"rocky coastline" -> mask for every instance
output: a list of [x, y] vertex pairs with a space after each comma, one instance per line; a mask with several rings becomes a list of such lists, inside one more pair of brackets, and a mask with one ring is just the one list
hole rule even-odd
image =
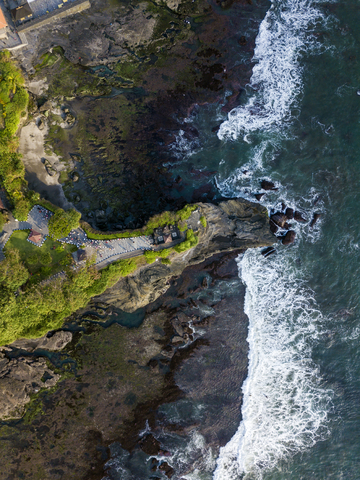
[[[235, 259], [244, 249], [272, 245], [276, 238], [270, 233], [267, 209], [257, 204], [238, 199], [219, 203], [219, 205], [201, 204], [187, 222], [196, 229], [200, 212], [206, 215], [208, 227], [199, 231], [200, 240], [196, 247], [175, 257], [170, 265], [154, 264], [143, 267], [130, 276], [123, 279], [101, 296], [94, 298], [85, 311], [78, 312], [65, 324], [64, 329], [38, 341], [17, 342], [2, 351], [2, 358], [7, 364], [0, 379], [0, 388], [7, 403], [3, 410], [9, 418], [14, 411], [19, 418], [27, 401], [31, 398], [25, 416], [19, 423], [9, 419], [0, 429], [0, 437], [10, 437], [10, 442], [1, 444], [8, 458], [5, 470], [11, 479], [19, 462], [28, 479], [35, 478], [35, 466], [41, 466], [45, 478], [55, 478], [58, 470], [69, 479], [101, 479], [106, 461], [111, 460], [112, 444], [119, 445], [128, 452], [141, 450], [146, 455], [152, 454], [148, 444], [158, 445], [158, 454], [166, 457], [166, 449], [160, 441], [146, 440], [141, 433], [147, 423], [152, 429], [152, 435], [159, 433], [157, 413], [160, 406], [186, 397], [191, 390], [195, 396], [211, 388], [211, 375], [219, 375], [222, 370], [227, 370], [222, 388], [231, 390], [230, 372], [242, 365], [239, 377], [246, 375], [246, 318], [239, 307], [239, 298], [231, 293], [231, 281], [237, 281], [236, 292], [240, 288]], [[217, 322], [224, 331], [221, 337], [225, 343], [237, 340], [242, 347], [236, 362], [224, 360], [203, 381], [202, 388], [194, 389], [187, 375], [182, 376], [199, 355], [219, 355], [216, 345], [220, 340]], [[232, 430], [229, 425], [213, 429], [211, 414], [203, 424], [202, 432], [210, 447], [216, 449], [226, 441]], [[38, 431], [44, 431], [41, 450], [23, 448], [14, 456], [10, 447], [16, 444], [9, 433], [20, 429], [22, 438], [32, 443], [38, 436]], [[224, 401], [223, 421], [237, 424], [241, 391], [233, 393], [231, 405]], [[226, 317], [234, 329], [239, 314], [242, 318], [241, 336], [230, 339], [222, 319]], [[168, 427], [181, 437], [194, 428], [197, 423]], [[138, 328], [127, 328], [120, 324], [126, 314], [137, 321]], [[174, 467], [164, 465], [164, 461], [152, 461], [152, 468], [166, 469], [169, 479]], [[25, 451], [33, 458], [26, 466], [21, 459], [21, 452]], [[10, 384], [13, 394], [11, 399], [5, 395]], [[65, 458], [61, 453], [63, 448], [69, 449]], [[47, 353], [60, 347], [62, 351]], [[194, 462], [202, 462], [200, 455]]]

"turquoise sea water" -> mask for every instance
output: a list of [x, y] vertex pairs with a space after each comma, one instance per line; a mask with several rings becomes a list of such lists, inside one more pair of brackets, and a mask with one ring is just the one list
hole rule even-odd
[[[281, 208], [281, 203], [301, 211], [310, 222], [314, 213], [322, 213], [314, 228], [292, 222], [297, 234], [296, 244], [286, 247], [276, 245], [277, 254], [265, 260], [257, 250], [249, 251], [239, 261], [239, 275], [246, 286], [245, 310], [249, 317], [249, 374], [244, 386], [243, 420], [232, 440], [221, 450], [219, 458], [202, 471], [182, 477], [189, 479], [237, 480], [241, 478], [283, 480], [337, 479], [356, 480], [360, 478], [360, 297], [360, 216], [359, 211], [360, 189], [360, 77], [360, 3], [356, 0], [321, 2], [306, 0], [274, 0], [260, 27], [255, 54], [255, 66], [251, 84], [241, 99], [242, 104], [226, 118], [219, 107], [202, 107], [189, 119], [200, 131], [200, 142], [186, 145], [179, 136], [178, 150], [183, 161], [173, 167], [174, 173], [190, 177], [188, 165], [217, 172], [214, 180], [221, 194], [228, 197], [240, 196], [250, 199], [260, 190], [260, 181], [265, 178], [275, 182], [279, 190], [265, 194], [261, 202], [271, 211]], [[222, 123], [217, 137], [210, 129], [218, 123]]]

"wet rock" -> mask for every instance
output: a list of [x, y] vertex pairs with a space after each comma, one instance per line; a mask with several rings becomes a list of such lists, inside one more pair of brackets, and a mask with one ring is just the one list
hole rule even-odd
[[78, 181], [80, 177], [78, 172], [73, 172], [71, 176], [73, 181], [73, 182], [77, 182]]
[[209, 284], [208, 278], [207, 277], [204, 277], [203, 281], [202, 279], [202, 287], [204, 288], [208, 288]]
[[173, 468], [166, 462], [162, 462], [158, 468], [159, 468], [159, 470], [163, 471], [168, 478], [171, 478], [174, 474], [175, 473]]
[[139, 443], [140, 447], [146, 454], [151, 455], [159, 455], [161, 450], [161, 445], [159, 441], [151, 434], [148, 434], [144, 437], [143, 437]]
[[313, 217], [310, 223], [310, 227], [312, 228], [321, 217], [321, 214], [319, 213], [314, 213]]
[[270, 255], [276, 252], [276, 251], [274, 247], [269, 247], [261, 251], [261, 253], [265, 258]]
[[306, 223], [307, 221], [303, 216], [301, 212], [297, 211], [295, 211], [294, 214], [294, 220], [300, 223]]
[[212, 133], [217, 133], [219, 131], [220, 127], [221, 124], [215, 126], [211, 129]]
[[270, 219], [269, 226], [270, 224], [270, 230], [274, 235], [277, 232], [279, 227]]
[[241, 36], [238, 42], [240, 44], [238, 45], [245, 46], [247, 43], [247, 41], [245, 36]]
[[276, 188], [274, 183], [270, 181], [264, 180], [262, 180], [261, 183], [261, 188], [268, 191], [270, 190], [275, 191], [279, 190]]
[[294, 217], [294, 210], [291, 208], [286, 208], [285, 212], [285, 216], [286, 216], [288, 220], [292, 220]]
[[256, 193], [258, 194], [254, 194], [254, 195], [256, 199], [256, 200], [260, 201], [265, 194], [263, 193]]
[[270, 217], [272, 221], [273, 222], [278, 226], [282, 228], [284, 228], [286, 222], [288, 218], [287, 217], [284, 213], [278, 212], [274, 213], [276, 214], [271, 215], [271, 217]]
[[296, 235], [295, 231], [291, 230], [290, 229], [282, 239], [282, 244], [284, 245], [288, 245], [294, 243], [296, 236]]

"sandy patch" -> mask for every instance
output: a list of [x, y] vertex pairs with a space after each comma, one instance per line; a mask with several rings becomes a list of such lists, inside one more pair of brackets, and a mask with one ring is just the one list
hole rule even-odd
[[26, 173], [25, 177], [29, 184], [30, 188], [40, 193], [42, 197], [63, 208], [73, 208], [72, 204], [68, 202], [65, 196], [61, 185], [59, 182], [59, 172], [52, 176], [49, 175], [42, 160], [47, 159], [58, 172], [65, 170], [65, 166], [56, 154], [46, 155], [44, 148], [44, 140], [47, 133], [47, 126], [42, 131], [36, 126], [36, 119], [21, 129], [19, 147], [18, 151], [22, 154]]

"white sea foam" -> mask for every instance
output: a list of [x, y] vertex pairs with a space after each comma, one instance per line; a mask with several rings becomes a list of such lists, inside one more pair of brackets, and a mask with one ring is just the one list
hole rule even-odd
[[321, 313], [317, 308], [311, 291], [304, 285], [299, 271], [294, 264], [291, 249], [283, 249], [280, 263], [277, 256], [264, 259], [259, 250], [248, 250], [239, 263], [241, 275], [246, 287], [245, 310], [249, 318], [249, 373], [243, 387], [242, 423], [231, 441], [221, 450], [213, 480], [228, 480], [239, 479], [244, 473], [246, 478], [262, 478], [264, 471], [273, 468], [280, 460], [288, 457], [312, 445], [327, 433], [326, 424], [331, 392], [321, 386], [321, 378], [317, 368], [311, 360], [311, 353], [314, 340], [319, 336], [322, 319]]
[[[175, 141], [170, 145], [170, 150], [175, 157], [179, 160], [183, 160], [184, 161], [194, 154], [200, 151], [200, 143], [197, 138], [193, 139], [189, 139], [184, 130], [180, 129], [178, 133], [175, 137]], [[164, 166], [171, 166], [172, 162], [171, 161], [164, 164]], [[178, 160], [174, 163], [178, 164]]]
[[221, 124], [218, 134], [220, 139], [230, 138], [235, 139], [250, 132], [258, 130], [268, 130], [291, 117], [291, 111], [296, 105], [296, 100], [303, 89], [302, 72], [299, 60], [303, 52], [316, 43], [311, 37], [311, 28], [319, 20], [323, 18], [312, 0], [284, 0], [280, 2], [273, 0], [270, 8], [261, 24], [257, 38], [254, 56], [255, 65], [251, 79], [251, 85], [254, 91], [247, 103], [234, 109], [229, 113], [228, 120]]

